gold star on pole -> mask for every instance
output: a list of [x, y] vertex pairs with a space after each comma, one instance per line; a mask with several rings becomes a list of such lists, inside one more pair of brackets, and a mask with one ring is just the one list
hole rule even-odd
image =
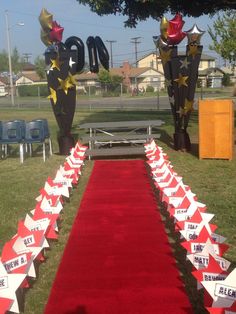
[[69, 89], [74, 87], [74, 85], [71, 80], [71, 77], [69, 76], [64, 80], [63, 80], [59, 78], [58, 78], [60, 85], [59, 89], [62, 89], [65, 93], [67, 96], [68, 92]]
[[180, 88], [182, 86], [186, 86], [187, 87], [188, 86], [186, 82], [186, 81], [188, 78], [188, 76], [182, 76], [182, 74], [179, 74], [179, 78], [174, 80], [174, 81], [178, 83], [178, 88]]
[[171, 54], [172, 50], [170, 49], [169, 49], [166, 51], [165, 51], [162, 49], [160, 49], [160, 56], [163, 63], [163, 67], [169, 60], [170, 62]]
[[182, 117], [182, 116], [187, 114], [188, 112], [192, 112], [194, 110], [193, 107], [193, 101], [189, 101], [188, 99], [185, 99], [185, 103], [183, 108], [180, 108], [180, 112], [178, 113], [180, 113], [180, 117]]
[[50, 95], [46, 98], [51, 99], [52, 99], [52, 100], [54, 104], [55, 105], [56, 105], [57, 99], [56, 89], [55, 91], [54, 89], [50, 87]]
[[196, 45], [189, 45], [189, 47], [188, 56], [192, 56], [193, 58], [193, 60], [198, 53], [199, 55], [198, 46]]
[[60, 70], [60, 65], [63, 63], [59, 61], [59, 57], [55, 58], [57, 59], [50, 59], [51, 63], [51, 69], [52, 69], [56, 68], [59, 72]]
[[77, 81], [75, 79], [75, 75], [73, 76], [69, 71], [69, 77], [71, 84], [76, 85], [77, 83]]

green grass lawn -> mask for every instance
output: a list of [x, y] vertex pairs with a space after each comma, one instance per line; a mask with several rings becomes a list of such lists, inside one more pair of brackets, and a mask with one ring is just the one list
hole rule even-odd
[[[193, 113], [189, 126], [189, 131], [193, 146], [192, 153], [182, 153], [174, 151], [172, 147], [172, 141], [173, 125], [170, 111], [83, 111], [76, 111], [73, 126], [73, 132], [77, 138], [83, 135], [77, 128], [78, 124], [84, 122], [130, 120], [161, 119], [165, 121], [165, 125], [160, 129], [161, 137], [158, 143], [168, 154], [176, 172], [183, 177], [184, 183], [189, 185], [200, 201], [207, 205], [209, 213], [215, 213], [213, 223], [218, 225], [217, 233], [226, 237], [231, 249], [224, 256], [232, 262], [232, 268], [236, 266], [236, 235], [235, 231], [236, 221], [236, 157], [232, 161], [220, 160], [198, 160], [198, 138], [197, 113]], [[1, 219], [0, 238], [0, 248], [17, 232], [17, 222], [33, 209], [36, 203], [35, 199], [48, 176], [54, 177], [59, 165], [63, 163], [65, 157], [55, 154], [44, 163], [41, 152], [37, 151], [33, 158], [26, 158], [22, 166], [19, 161], [19, 157], [16, 153], [11, 157], [0, 161], [0, 215]], [[46, 253], [46, 262], [40, 265], [38, 269], [38, 279], [32, 283], [32, 288], [26, 292], [24, 306], [24, 313], [38, 314], [43, 313], [43, 309], [48, 297], [53, 280], [76, 213], [93, 166], [93, 161], [86, 161], [78, 187], [74, 189], [70, 200], [65, 204], [59, 225], [59, 240], [50, 243], [50, 249]], [[190, 273], [191, 267], [185, 260], [183, 252], [179, 245], [178, 240], [171, 230], [173, 226], [162, 210], [163, 218], [166, 222], [166, 229], [170, 236], [170, 240], [175, 251], [180, 269], [183, 274], [188, 291], [196, 313], [204, 313], [200, 299], [201, 293], [196, 291], [195, 281], [191, 277]], [[35, 118], [47, 118], [52, 136], [54, 153], [59, 152], [56, 139], [58, 129], [53, 114], [50, 109], [12, 109], [0, 109], [0, 120], [16, 119], [14, 118], [29, 120]]]

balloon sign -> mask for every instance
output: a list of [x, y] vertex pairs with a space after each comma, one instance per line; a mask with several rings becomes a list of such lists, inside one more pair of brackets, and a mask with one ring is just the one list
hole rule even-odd
[[[42, 9], [39, 19], [41, 26], [41, 39], [44, 44], [48, 47], [52, 48], [52, 45], [57, 51], [59, 45], [63, 47], [62, 41], [62, 37], [64, 28], [60, 26], [57, 22], [53, 20], [53, 16], [46, 9]], [[109, 71], [109, 55], [107, 49], [104, 44], [102, 40], [99, 36], [94, 37], [90, 35], [87, 40], [87, 44], [89, 59], [90, 71], [94, 73], [98, 73], [99, 71], [98, 56], [100, 62], [105, 69]], [[77, 65], [77, 72], [82, 71], [85, 62], [84, 45], [81, 39], [75, 36], [73, 36], [68, 38], [65, 42], [65, 47], [70, 50], [72, 46], [76, 46], [78, 56]]]
[[[54, 21], [52, 15], [46, 9], [42, 9], [39, 19], [41, 26], [41, 40], [47, 47], [45, 54], [45, 62], [47, 66], [47, 76], [48, 88], [50, 95], [47, 97], [50, 99], [52, 108], [60, 130], [58, 138], [59, 152], [62, 155], [68, 155], [71, 149], [74, 145], [74, 139], [71, 133], [71, 129], [76, 105], [76, 86], [75, 75], [83, 70], [85, 62], [85, 50], [83, 41], [74, 35], [66, 39], [65, 43], [62, 42], [62, 39], [64, 28]], [[99, 66], [98, 57], [102, 66], [107, 70], [109, 70], [109, 54], [102, 40], [99, 36], [89, 36], [86, 43], [87, 43], [89, 59], [90, 71], [94, 73], [99, 73]]]
[[[194, 94], [197, 81], [198, 71], [198, 67], [200, 62], [202, 50], [203, 48], [200, 43], [200, 40], [204, 32], [195, 25], [186, 32], [182, 31], [185, 22], [184, 22], [180, 13], [176, 13], [174, 17], [170, 20], [167, 20], [167, 18], [163, 17], [160, 24], [160, 35], [153, 37], [154, 45], [159, 49], [160, 57], [162, 62], [166, 85], [174, 121], [175, 130], [174, 137], [174, 146], [176, 150], [181, 150], [183, 151], [190, 150], [191, 144], [187, 129], [190, 115], [193, 110], [194, 98]], [[188, 44], [186, 46], [186, 54], [178, 55], [178, 49], [177, 45], [187, 36], [188, 40]]]
[[169, 45], [176, 45], [180, 43], [185, 37], [186, 33], [182, 31], [182, 28], [185, 22], [182, 19], [182, 18], [181, 14], [177, 13], [173, 19], [169, 21], [164, 17], [162, 18], [160, 28], [161, 36], [159, 40], [160, 42], [161, 40], [161, 46], [164, 46], [163, 42]]

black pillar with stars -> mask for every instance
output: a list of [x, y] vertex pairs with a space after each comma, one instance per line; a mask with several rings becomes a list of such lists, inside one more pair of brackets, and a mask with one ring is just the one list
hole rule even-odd
[[71, 149], [74, 145], [74, 139], [71, 133], [71, 129], [76, 106], [76, 87], [74, 77], [73, 77], [76, 73], [76, 69], [77, 51], [75, 50], [68, 49], [63, 46], [61, 47], [59, 46], [57, 50], [49, 49], [45, 52], [45, 62], [47, 66], [47, 77], [49, 93], [50, 94], [48, 98], [50, 98], [51, 104], [59, 129], [58, 138], [59, 150], [59, 154], [64, 155], [68, 155]]

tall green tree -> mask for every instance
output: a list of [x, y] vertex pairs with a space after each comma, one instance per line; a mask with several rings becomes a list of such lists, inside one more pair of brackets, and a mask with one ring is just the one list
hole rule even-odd
[[145, 20], [150, 17], [156, 19], [160, 19], [165, 13], [169, 12], [174, 13], [179, 12], [186, 15], [197, 17], [203, 14], [214, 14], [221, 10], [234, 9], [236, 8], [236, 4], [235, 0], [195, 0], [190, 2], [189, 0], [143, 0], [77, 0], [79, 3], [90, 6], [91, 10], [96, 13], [100, 15], [113, 14], [121, 14], [128, 17], [125, 23], [126, 26], [135, 27], [138, 21]]
[[3, 49], [0, 53], [0, 72], [3, 72], [8, 71], [8, 55], [6, 51], [4, 50]]
[[39, 56], [37, 56], [34, 62], [36, 68], [36, 72], [39, 76], [42, 79], [46, 78], [45, 66], [45, 62], [44, 58], [43, 58]]
[[211, 37], [213, 42], [209, 47], [209, 49], [216, 51], [223, 59], [229, 61], [229, 62], [233, 68], [235, 66], [236, 56], [236, 10], [228, 11], [222, 15], [218, 15], [217, 20], [213, 23], [213, 27], [208, 29], [209, 34]]
[[12, 69], [15, 74], [16, 74], [22, 70], [23, 66], [23, 59], [20, 55], [17, 48], [15, 46], [12, 52], [11, 58], [12, 64]]

